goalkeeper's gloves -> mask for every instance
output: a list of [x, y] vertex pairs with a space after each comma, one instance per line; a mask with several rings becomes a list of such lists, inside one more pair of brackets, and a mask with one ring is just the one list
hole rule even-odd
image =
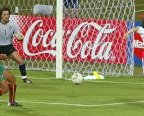
[[17, 39], [17, 40], [22, 41], [24, 39], [24, 35], [20, 33], [16, 33], [15, 35]]

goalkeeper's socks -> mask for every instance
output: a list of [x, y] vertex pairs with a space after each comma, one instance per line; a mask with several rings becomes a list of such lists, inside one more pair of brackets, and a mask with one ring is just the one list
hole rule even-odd
[[15, 98], [16, 88], [16, 84], [8, 84], [9, 92], [9, 102], [11, 103], [15, 102]]
[[26, 73], [26, 69], [25, 64], [21, 64], [23, 65], [19, 65], [19, 69], [20, 71], [22, 76], [23, 82], [28, 84], [32, 84], [32, 81], [27, 78]]
[[23, 79], [26, 78], [26, 69], [25, 64], [21, 64], [23, 65], [19, 65], [19, 69], [21, 73]]

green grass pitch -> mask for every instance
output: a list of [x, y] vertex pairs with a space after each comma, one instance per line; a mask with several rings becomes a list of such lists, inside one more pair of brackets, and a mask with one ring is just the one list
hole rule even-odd
[[[120, 77], [122, 78], [116, 77], [108, 77], [104, 80], [85, 81], [80, 85], [76, 85], [69, 81], [59, 79], [55, 79], [53, 73], [46, 72], [32, 71], [27, 71], [32, 80], [34, 84], [30, 85], [23, 84], [21, 78], [17, 77], [17, 98], [16, 96], [17, 101], [23, 105], [22, 107], [11, 107], [7, 106], [8, 94], [6, 94], [0, 97], [0, 116], [143, 116], [144, 112], [143, 107], [144, 109], [144, 78], [138, 77]], [[12, 70], [12, 74], [16, 74], [19, 76], [19, 72], [16, 70]]]
[[[36, 71], [28, 71], [28, 74], [31, 78], [34, 84], [30, 85], [23, 84], [21, 78], [17, 77], [17, 94], [16, 99], [19, 103], [23, 105], [22, 107], [11, 107], [7, 106], [8, 94], [0, 96], [0, 116], [144, 116], [144, 78], [140, 77], [113, 77], [108, 77], [104, 80], [86, 81], [79, 85], [75, 85], [70, 81], [63, 80], [59, 79], [55, 79], [55, 73]], [[15, 2], [11, 2], [11, 0], [0, 0], [0, 5], [2, 5], [4, 1], [6, 4], [10, 2], [14, 11], [14, 4], [20, 5], [26, 2], [26, 6], [23, 6], [23, 8], [31, 8], [30, 3], [35, 0], [24, 0], [15, 0]], [[12, 70], [12, 73], [17, 76], [20, 76], [19, 70]], [[139, 4], [143, 4], [144, 2], [143, 0], [135, 0], [136, 5]], [[136, 74], [142, 73], [141, 68], [136, 68]], [[136, 6], [136, 10], [143, 10], [144, 6]], [[141, 18], [136, 18], [136, 20], [141, 20]], [[42, 2], [44, 0], [39, 0]], [[139, 12], [142, 13], [144, 12]]]

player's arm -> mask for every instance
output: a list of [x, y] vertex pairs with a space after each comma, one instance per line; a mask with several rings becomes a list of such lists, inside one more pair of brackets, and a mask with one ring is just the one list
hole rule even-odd
[[24, 39], [24, 35], [20, 32], [18, 25], [15, 23], [13, 23], [14, 29], [14, 36], [20, 41]]
[[131, 29], [124, 35], [124, 39], [127, 39], [128, 35], [134, 32], [136, 32], [140, 29], [137, 27], [135, 27]]

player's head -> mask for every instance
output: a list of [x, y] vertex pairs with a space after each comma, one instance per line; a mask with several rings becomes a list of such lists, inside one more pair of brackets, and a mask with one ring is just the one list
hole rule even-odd
[[142, 26], [144, 29], [144, 18], [142, 21]]
[[10, 15], [10, 9], [7, 7], [2, 7], [0, 11], [0, 17], [1, 21], [6, 23], [7, 22], [9, 21]]

